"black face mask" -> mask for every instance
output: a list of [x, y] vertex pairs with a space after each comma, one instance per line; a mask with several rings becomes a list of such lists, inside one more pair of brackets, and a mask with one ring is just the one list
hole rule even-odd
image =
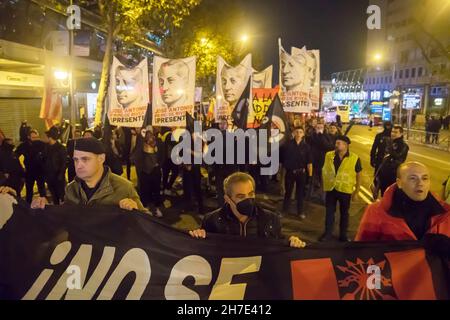
[[254, 216], [256, 212], [255, 207], [256, 206], [254, 198], [250, 198], [243, 200], [238, 203], [237, 203], [236, 207], [239, 213], [246, 216]]

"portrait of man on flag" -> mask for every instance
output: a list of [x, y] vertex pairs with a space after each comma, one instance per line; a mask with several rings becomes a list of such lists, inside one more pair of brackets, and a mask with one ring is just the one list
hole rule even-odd
[[[231, 123], [231, 114], [242, 94], [252, 74], [251, 59], [251, 55], [249, 54], [243, 59], [239, 65], [235, 66], [231, 66], [225, 62], [223, 58], [219, 56], [218, 59], [218, 63], [216, 83], [216, 98], [215, 119], [217, 123], [224, 119]], [[248, 95], [251, 102], [251, 94]]]
[[195, 95], [195, 79], [196, 57], [191, 57], [180, 59], [168, 59], [155, 56], [153, 64], [154, 71], [153, 76], [152, 109], [152, 125], [173, 127], [176, 126], [184, 126], [186, 120], [185, 118], [186, 112], [193, 115]]
[[143, 122], [149, 101], [149, 83], [147, 59], [143, 59], [137, 66], [130, 68], [121, 63], [115, 56], [111, 69], [109, 93], [109, 107], [108, 116], [111, 125], [129, 126], [136, 127], [141, 126]]
[[306, 50], [306, 47], [300, 48], [291, 47], [291, 54], [285, 51], [280, 44], [279, 51], [280, 67], [279, 76], [281, 87], [281, 93], [280, 97], [282, 101], [285, 112], [300, 113], [310, 113], [319, 109], [320, 85], [320, 54], [318, 50]]

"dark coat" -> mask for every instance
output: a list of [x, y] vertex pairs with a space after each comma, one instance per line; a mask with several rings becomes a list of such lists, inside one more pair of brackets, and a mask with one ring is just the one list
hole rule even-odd
[[207, 214], [202, 223], [202, 227], [206, 232], [235, 235], [254, 237], [278, 239], [283, 238], [281, 231], [281, 225], [279, 216], [272, 212], [261, 208], [258, 205], [256, 209], [257, 210], [256, 215], [252, 217], [243, 225], [239, 222], [232, 212], [228, 204], [225, 204], [223, 207]]
[[27, 173], [33, 174], [35, 173], [42, 174], [45, 166], [45, 160], [46, 144], [42, 141], [38, 140], [33, 142], [26, 140], [28, 141], [23, 142], [16, 148], [15, 152], [17, 157], [24, 156], [24, 165]]
[[390, 131], [386, 130], [382, 132], [377, 134], [376, 136], [370, 152], [371, 164], [374, 167], [378, 167], [382, 162], [385, 156], [386, 152], [386, 148], [391, 138], [390, 137]]
[[329, 151], [335, 150], [334, 144], [335, 146], [335, 142], [332, 136], [326, 133], [318, 133], [314, 132], [306, 141], [307, 141], [311, 148], [313, 161], [314, 166], [318, 168], [322, 168], [324, 164], [325, 160], [325, 154]]
[[46, 179], [48, 181], [60, 180], [59, 181], [65, 180], [66, 163], [67, 159], [67, 153], [66, 149], [63, 145], [57, 142], [53, 145], [47, 145], [45, 156], [45, 166], [44, 170]]

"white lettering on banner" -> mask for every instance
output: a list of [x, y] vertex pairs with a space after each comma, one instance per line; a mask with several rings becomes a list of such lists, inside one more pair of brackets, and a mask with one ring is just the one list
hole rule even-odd
[[84, 244], [82, 244], [70, 264], [79, 266], [81, 273], [82, 290], [71, 290], [67, 291], [67, 283], [68, 277], [67, 272], [63, 274], [45, 300], [60, 300], [66, 293], [65, 300], [92, 299], [109, 269], [112, 263], [114, 257], [115, 249], [114, 247], [105, 247], [101, 259], [85, 286], [87, 271], [88, 271], [91, 259], [93, 246]]
[[381, 28], [381, 8], [377, 5], [370, 5], [367, 9], [366, 13], [370, 15], [367, 20], [367, 28], [370, 30], [380, 30]]
[[246, 283], [230, 284], [234, 275], [258, 272], [261, 266], [262, 256], [255, 256], [253, 257], [231, 258], [223, 258], [217, 280], [212, 290], [209, 300], [243, 300], [245, 296]]
[[97, 300], [110, 300], [123, 280], [129, 273], [134, 272], [136, 276], [133, 285], [126, 298], [128, 300], [135, 300], [140, 299], [150, 279], [151, 271], [150, 263], [147, 255], [144, 250], [137, 248], [133, 248], [125, 254], [113, 273], [108, 280], [100, 294]]
[[181, 283], [188, 277], [193, 277], [195, 281], [195, 285], [210, 285], [212, 278], [212, 272], [211, 267], [207, 260], [200, 256], [196, 255], [191, 255], [182, 259], [176, 263], [171, 272], [169, 279], [165, 288], [165, 296], [167, 300], [200, 300], [200, 296], [194, 291], [186, 287]]
[[12, 217], [14, 210], [13, 204], [17, 205], [17, 201], [12, 195], [0, 193], [0, 230], [6, 225], [7, 221]]
[[[33, 284], [31, 288], [27, 292], [21, 300], [32, 300], [36, 299], [39, 294], [52, 275], [54, 271], [50, 269], [44, 269]], [[50, 258], [50, 265], [56, 265], [62, 262], [66, 257], [70, 251], [72, 246], [68, 240], [57, 245], [52, 254]]]
[[[55, 275], [59, 277], [45, 300], [86, 300], [93, 299], [97, 291], [101, 290], [97, 298], [99, 300], [109, 300], [113, 298], [124, 279], [131, 273], [135, 273], [135, 279], [126, 297], [129, 300], [141, 298], [150, 281], [151, 273], [151, 265], [147, 253], [139, 248], [132, 248], [126, 252], [110, 276], [106, 277], [110, 270], [115, 257], [116, 247], [104, 247], [100, 260], [96, 266], [90, 266], [94, 246], [82, 243], [68, 266], [61, 275], [56, 275], [52, 269], [44, 269], [21, 300], [32, 300], [37, 299], [42, 290]], [[200, 299], [198, 293], [184, 286], [183, 281], [188, 277], [193, 277], [197, 286], [210, 285], [213, 278], [211, 266], [205, 258], [197, 255], [192, 255], [183, 258], [174, 265], [164, 291], [166, 299], [173, 299], [196, 300]], [[209, 296], [210, 300], [223, 299], [244, 299], [247, 283], [230, 284], [234, 275], [259, 272], [262, 259], [261, 255], [253, 257], [223, 258], [221, 262], [219, 274]], [[64, 241], [56, 246], [50, 258], [50, 265], [55, 266], [62, 263], [67, 257], [72, 249], [72, 244], [68, 241]], [[70, 281], [73, 275], [79, 276], [79, 283]], [[94, 269], [90, 277], [86, 283], [87, 271]], [[106, 282], [102, 289], [100, 286], [103, 282]]]

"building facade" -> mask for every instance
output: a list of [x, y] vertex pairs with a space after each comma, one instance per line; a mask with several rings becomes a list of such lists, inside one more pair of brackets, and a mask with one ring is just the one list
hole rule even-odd
[[[73, 115], [76, 121], [83, 113], [93, 121], [102, 68], [102, 62], [106, 45], [106, 36], [101, 24], [100, 16], [81, 8], [81, 30], [74, 30], [74, 44], [71, 58], [68, 53], [68, 44], [67, 15], [64, 7], [56, 6], [53, 1], [39, 0], [0, 1], [0, 127], [7, 136], [18, 139], [19, 127], [23, 120], [28, 120], [29, 125], [43, 133], [46, 124], [39, 117], [40, 109], [44, 91], [44, 84], [46, 77], [54, 77], [54, 87], [60, 93], [62, 102], [62, 117], [69, 120]], [[154, 52], [158, 52], [155, 43], [144, 39], [141, 43], [137, 43], [132, 46], [142, 56], [152, 56]], [[124, 63], [134, 57], [128, 57], [126, 51], [120, 51], [124, 47], [118, 38], [114, 43], [114, 54], [123, 57]], [[71, 79], [73, 88], [73, 99], [71, 104], [69, 78]]]
[[445, 116], [449, 114], [450, 66], [450, 7], [439, 0], [374, 0], [370, 3], [377, 5], [381, 8], [382, 25], [380, 30], [369, 30], [368, 35], [366, 60], [367, 72], [363, 88], [368, 92], [369, 102], [372, 106], [388, 104], [392, 110], [393, 121], [406, 124], [406, 116], [408, 108], [414, 108], [411, 114], [418, 115], [423, 122], [426, 115]]

